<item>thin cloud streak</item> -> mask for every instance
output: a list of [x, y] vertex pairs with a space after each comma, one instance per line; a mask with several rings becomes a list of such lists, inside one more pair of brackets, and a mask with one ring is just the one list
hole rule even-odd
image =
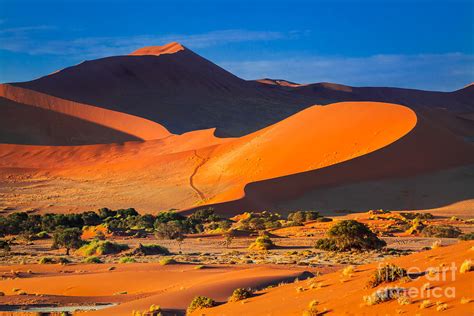
[[140, 35], [125, 37], [89, 37], [67, 40], [45, 40], [41, 41], [35, 40], [28, 35], [28, 31], [37, 31], [43, 29], [44, 25], [35, 27], [25, 27], [21, 28], [0, 30], [0, 50], [4, 50], [12, 52], [25, 53], [33, 55], [57, 55], [72, 56], [82, 58], [95, 58], [107, 56], [128, 54], [134, 50], [143, 46], [160, 45], [173, 41], [177, 41], [187, 46], [194, 48], [202, 48], [240, 42], [265, 41], [270, 41], [300, 37], [305, 32], [285, 32], [263, 31], [235, 30], [219, 30], [206, 33], [189, 35], [178, 34], [172, 35]]
[[245, 79], [256, 79], [265, 77], [288, 80], [301, 83], [332, 82], [356, 86], [386, 86], [434, 90], [449, 91], [458, 89], [469, 83], [474, 81], [474, 55], [468, 55], [460, 53], [449, 53], [443, 54], [393, 55], [377, 55], [366, 57], [349, 57], [315, 56], [310, 57], [267, 60], [241, 61], [227, 61], [217, 62], [220, 66]]

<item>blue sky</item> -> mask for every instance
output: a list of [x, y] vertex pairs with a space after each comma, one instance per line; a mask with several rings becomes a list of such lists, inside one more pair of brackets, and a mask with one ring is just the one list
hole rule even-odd
[[160, 45], [177, 40], [197, 53], [245, 79], [268, 77], [281, 78], [303, 83], [327, 81], [357, 86], [394, 86], [447, 91], [454, 90], [474, 81], [474, 1], [451, 0], [441, 1], [436, 0], [322, 1], [204, 1], [111, 1], [103, 0], [89, 1], [69, 0], [43, 1], [0, 0], [0, 82], [25, 81], [44, 75], [87, 59], [126, 54], [142, 46]]

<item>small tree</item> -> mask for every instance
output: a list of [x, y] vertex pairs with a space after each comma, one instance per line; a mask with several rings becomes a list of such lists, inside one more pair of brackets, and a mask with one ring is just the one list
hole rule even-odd
[[53, 243], [52, 247], [55, 249], [62, 248], [66, 248], [66, 255], [69, 255], [70, 249], [77, 249], [82, 246], [83, 242], [81, 238], [82, 232], [79, 228], [68, 228], [64, 229], [59, 229], [54, 233], [53, 238]]
[[181, 251], [181, 246], [186, 236], [185, 235], [186, 227], [182, 223], [182, 221], [171, 221], [166, 223], [158, 223], [160, 222], [155, 223], [155, 227], [156, 235], [159, 238], [173, 240], [177, 241]]
[[383, 247], [386, 245], [385, 241], [378, 238], [365, 224], [352, 220], [342, 220], [331, 227], [327, 234], [329, 238], [317, 240], [316, 248], [334, 251], [334, 250], [341, 251], [345, 251], [353, 249], [361, 250], [374, 249], [378, 249]]
[[234, 230], [230, 230], [224, 234], [225, 239], [224, 244], [227, 247], [225, 248], [229, 248], [235, 237], [235, 232]]

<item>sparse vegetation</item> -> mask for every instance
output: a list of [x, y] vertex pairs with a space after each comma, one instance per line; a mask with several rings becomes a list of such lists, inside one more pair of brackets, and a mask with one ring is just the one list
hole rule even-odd
[[314, 300], [312, 300], [308, 305], [308, 307], [304, 310], [303, 315], [304, 316], [317, 316], [319, 312], [317, 308], [318, 304], [319, 304], [318, 301]]
[[396, 299], [398, 299], [406, 290], [405, 288], [397, 287], [386, 287], [378, 290], [374, 292], [370, 295], [362, 297], [365, 303], [365, 304], [369, 306], [379, 304], [388, 301]]
[[145, 256], [150, 255], [166, 255], [170, 254], [169, 250], [165, 247], [155, 244], [141, 244], [141, 243], [133, 250], [132, 254], [135, 255], [141, 255]]
[[95, 239], [81, 247], [78, 251], [81, 255], [87, 256], [91, 256], [96, 255], [96, 256], [119, 253], [130, 248], [125, 244], [121, 244], [109, 241], [104, 241]]
[[228, 300], [230, 302], [234, 302], [243, 300], [249, 298], [253, 295], [252, 289], [238, 288], [234, 290], [231, 296]]
[[393, 264], [389, 263], [384, 265], [376, 270], [372, 275], [367, 284], [367, 286], [373, 288], [383, 283], [392, 282], [403, 278], [407, 276], [407, 271], [404, 269]]
[[464, 260], [460, 267], [460, 273], [462, 273], [462, 274], [467, 272], [474, 271], [474, 266], [472, 261], [468, 259], [466, 260]]
[[383, 247], [386, 245], [385, 241], [378, 238], [365, 224], [352, 220], [344, 220], [337, 223], [331, 227], [327, 234], [328, 238], [318, 240], [315, 246], [316, 248], [329, 251], [347, 251], [352, 249], [357, 250], [361, 250], [378, 249]]
[[213, 299], [203, 296], [198, 296], [194, 298], [190, 304], [187, 310], [188, 315], [189, 314], [198, 309], [207, 308], [209, 308], [215, 306], [215, 302]]
[[159, 261], [160, 266], [161, 265], [168, 265], [175, 264], [178, 262], [175, 259], [171, 258], [164, 258]]
[[119, 259], [119, 263], [123, 264], [130, 263], [135, 263], [136, 261], [133, 257], [125, 256], [127, 257], [122, 257]]
[[474, 232], [470, 232], [470, 233], [460, 235], [459, 238], [461, 240], [467, 241], [470, 240], [474, 240]]
[[263, 251], [270, 250], [268, 249], [273, 249], [275, 246], [272, 240], [268, 236], [264, 235], [257, 237], [257, 238], [249, 247], [250, 250]]
[[102, 261], [99, 257], [95, 256], [91, 256], [87, 258], [83, 261], [86, 263], [91, 263], [98, 264], [102, 263]]
[[425, 227], [424, 227], [422, 231], [422, 235], [426, 237], [447, 238], [457, 238], [461, 233], [460, 229], [456, 227], [449, 225], [430, 225]]

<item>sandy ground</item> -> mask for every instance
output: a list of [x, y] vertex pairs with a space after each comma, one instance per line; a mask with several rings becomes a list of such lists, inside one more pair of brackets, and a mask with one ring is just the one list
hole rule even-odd
[[[446, 303], [448, 308], [440, 313], [448, 315], [472, 315], [474, 308], [474, 290], [472, 279], [474, 272], [460, 273], [459, 269], [464, 260], [473, 258], [473, 242], [461, 242], [454, 245], [395, 259], [388, 261], [407, 269], [425, 271], [429, 268], [438, 268], [436, 275], [429, 281], [427, 274], [409, 282], [395, 282], [389, 285], [411, 288], [421, 289], [426, 282], [430, 283], [429, 289], [412, 296], [408, 305], [399, 305], [396, 300], [370, 306], [363, 305], [363, 296], [370, 294], [379, 288], [383, 288], [386, 284], [373, 289], [364, 288], [370, 276], [378, 264], [363, 265], [356, 268], [352, 276], [346, 277], [337, 272], [328, 274], [306, 281], [284, 285], [260, 292], [256, 297], [248, 299], [243, 302], [229, 303], [213, 308], [197, 311], [192, 315], [217, 315], [221, 316], [232, 315], [301, 315], [313, 299], [319, 302], [317, 310], [326, 314], [345, 315], [433, 315], [438, 313], [436, 303]], [[418, 306], [426, 299], [430, 300], [431, 304], [428, 308], [422, 309]], [[456, 270], [443, 273], [440, 267], [450, 268], [453, 262]], [[321, 282], [321, 288], [311, 288], [311, 283]], [[470, 303], [461, 303], [462, 298], [472, 299]]]

